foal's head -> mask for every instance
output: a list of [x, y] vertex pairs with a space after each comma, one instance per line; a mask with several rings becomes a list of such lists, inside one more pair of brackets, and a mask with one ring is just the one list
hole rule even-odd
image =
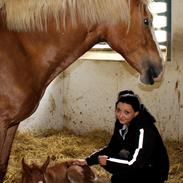
[[29, 165], [25, 163], [24, 158], [22, 160], [22, 170], [23, 168], [22, 177], [22, 183], [46, 183], [44, 175], [45, 172], [50, 160], [50, 158], [48, 157], [45, 163], [41, 166], [39, 166], [33, 163], [33, 164], [29, 166]]

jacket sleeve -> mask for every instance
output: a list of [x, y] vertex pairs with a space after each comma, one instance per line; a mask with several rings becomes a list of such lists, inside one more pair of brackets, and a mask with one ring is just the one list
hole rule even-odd
[[148, 163], [149, 158], [152, 154], [156, 144], [156, 139], [157, 141], [156, 135], [153, 130], [154, 129], [148, 128], [141, 128], [139, 131], [137, 138], [136, 144], [134, 144], [135, 148], [134, 152], [131, 152], [131, 159], [129, 160], [125, 160], [121, 159], [113, 158], [112, 157], [107, 160], [107, 166], [109, 166], [113, 167], [114, 170], [116, 170], [120, 171], [120, 168], [129, 167], [136, 167], [140, 168], [145, 166], [149, 164]]
[[105, 155], [110, 157], [113, 153], [114, 155], [114, 152], [117, 146], [118, 146], [117, 139], [117, 134], [118, 130], [117, 123], [116, 121], [114, 131], [109, 143], [109, 144], [98, 151], [93, 153], [89, 156], [86, 159], [88, 165], [91, 165], [98, 164], [98, 156], [101, 155]]

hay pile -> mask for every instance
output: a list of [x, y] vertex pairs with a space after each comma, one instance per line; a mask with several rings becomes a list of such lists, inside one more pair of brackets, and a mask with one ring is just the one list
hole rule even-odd
[[[33, 161], [41, 165], [44, 163], [48, 155], [51, 157], [50, 165], [54, 164], [57, 162], [61, 162], [68, 159], [84, 158], [90, 154], [94, 151], [100, 148], [110, 140], [110, 134], [104, 131], [96, 130], [88, 134], [82, 136], [76, 135], [70, 131], [65, 129], [60, 132], [52, 130], [48, 131], [41, 135], [36, 136], [28, 133], [24, 134], [17, 133], [12, 150], [9, 163], [8, 170], [4, 183], [20, 183], [21, 173], [21, 161], [24, 156], [27, 163], [31, 163]], [[183, 156], [182, 158], [183, 150], [183, 143], [173, 142], [166, 142], [170, 158], [171, 163], [170, 174], [168, 183], [183, 183]], [[99, 175], [107, 177], [111, 177], [108, 173], [98, 166], [93, 166], [94, 171]]]

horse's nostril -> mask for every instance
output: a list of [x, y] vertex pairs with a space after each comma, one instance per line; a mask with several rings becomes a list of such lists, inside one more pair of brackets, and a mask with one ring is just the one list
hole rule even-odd
[[147, 72], [149, 76], [152, 76], [150, 77], [154, 78], [158, 77], [161, 72], [161, 68], [153, 67], [155, 66], [150, 66]]
[[149, 74], [152, 78], [157, 77], [157, 73], [153, 67], [150, 67], [148, 72]]

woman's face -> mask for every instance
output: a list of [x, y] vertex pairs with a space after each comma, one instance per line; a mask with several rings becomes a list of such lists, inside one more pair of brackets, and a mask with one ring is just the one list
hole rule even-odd
[[137, 116], [139, 112], [135, 112], [131, 105], [126, 103], [119, 102], [116, 107], [116, 116], [119, 121], [121, 124], [125, 124], [127, 125], [131, 122], [133, 118]]

